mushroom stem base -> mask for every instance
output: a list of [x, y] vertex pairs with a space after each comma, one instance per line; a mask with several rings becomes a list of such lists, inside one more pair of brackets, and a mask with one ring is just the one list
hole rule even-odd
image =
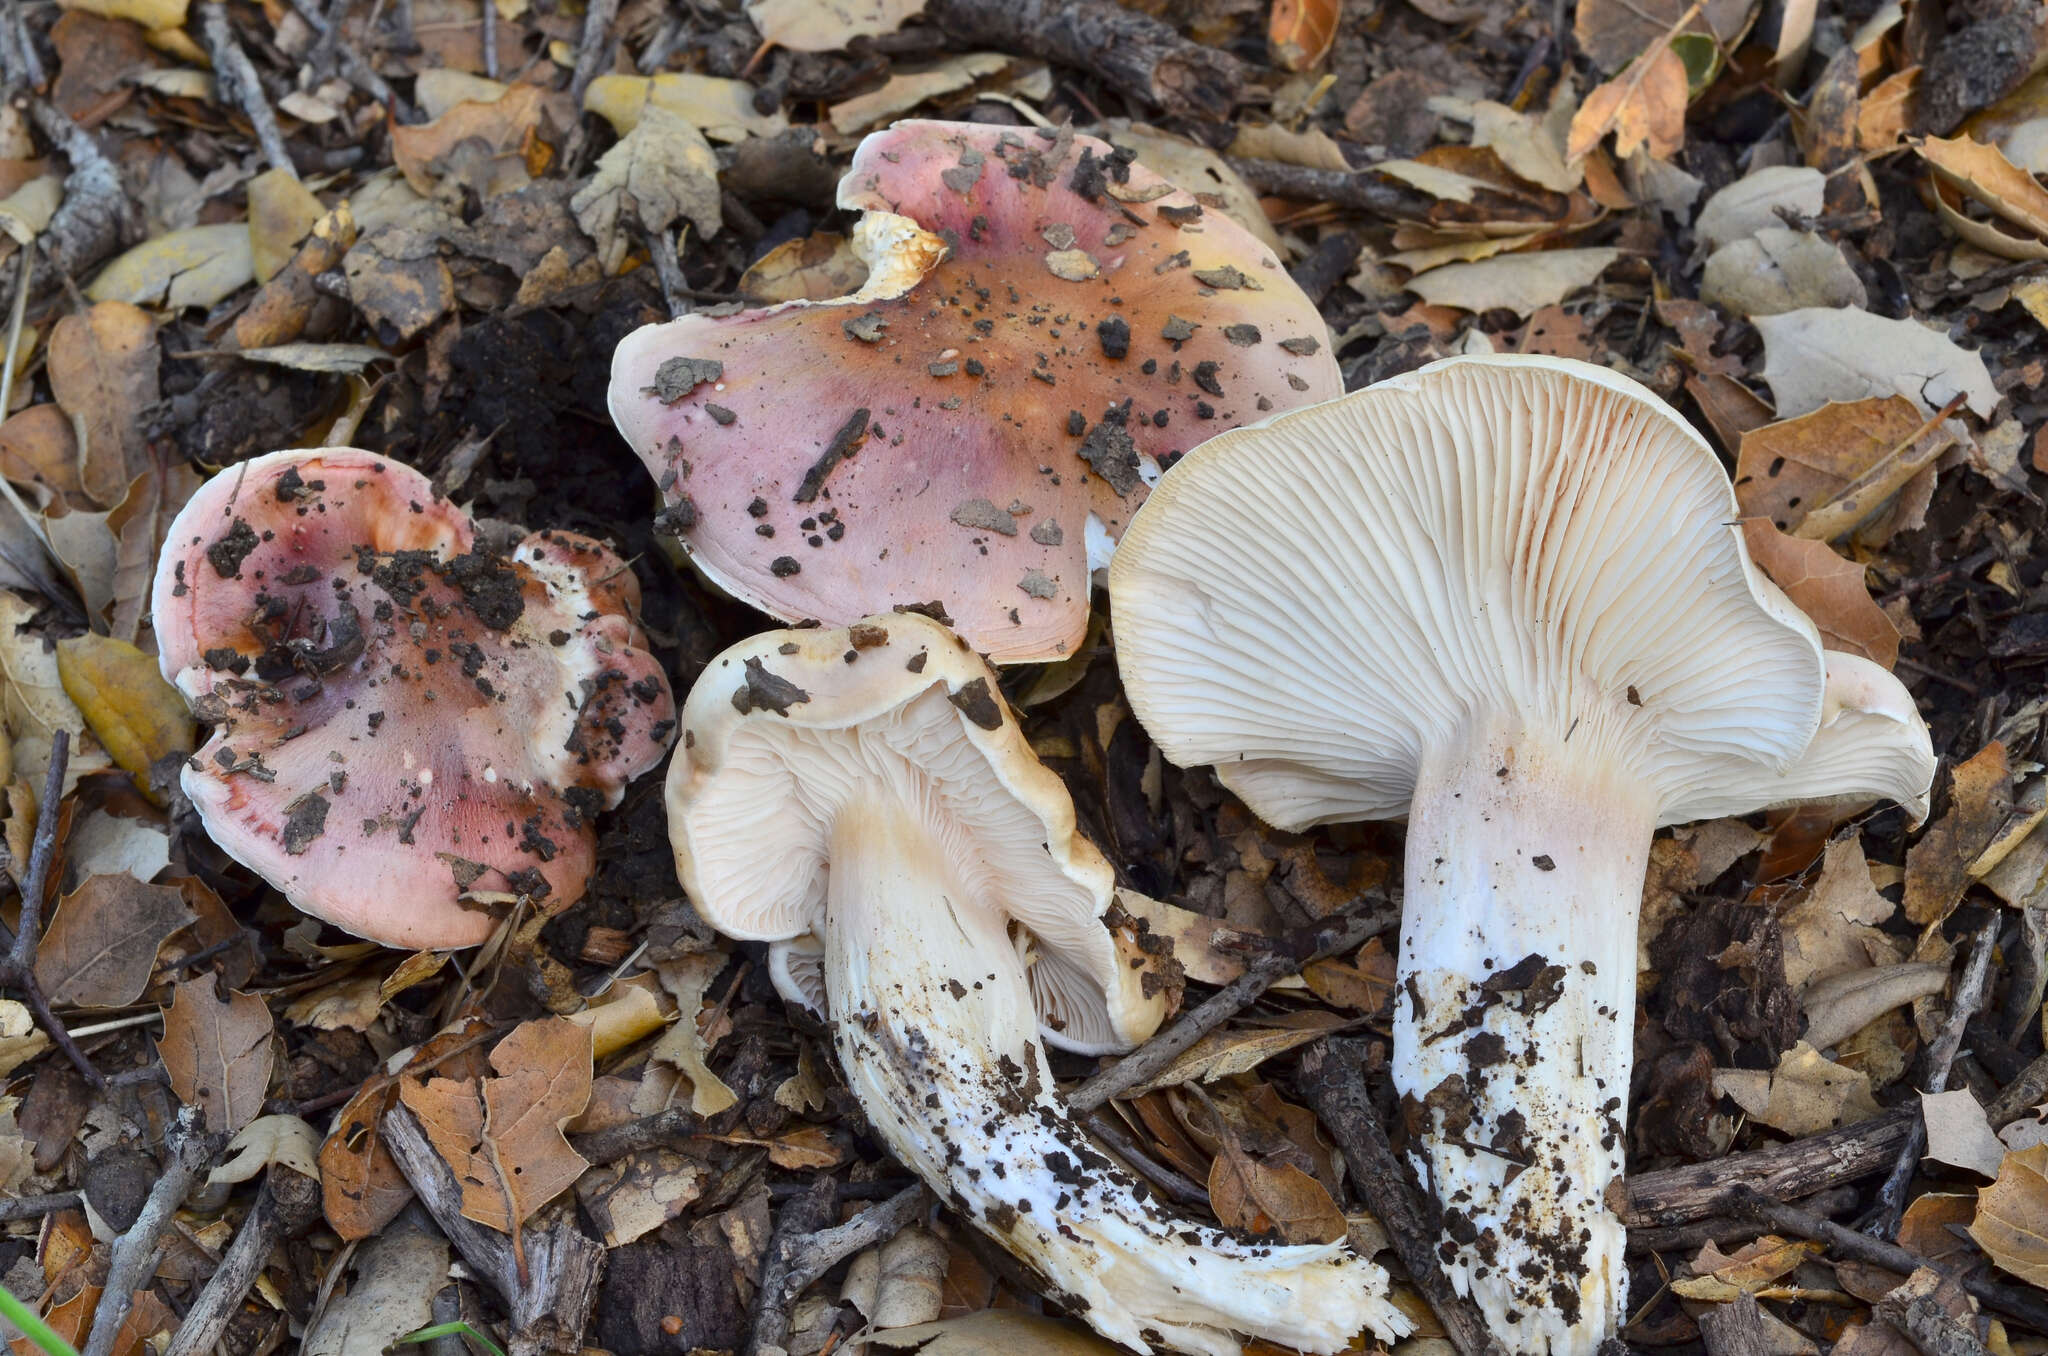
[[1424, 761], [1411, 812], [1392, 1070], [1417, 1145], [1416, 1168], [1443, 1208], [1446, 1272], [1458, 1290], [1470, 1294], [1512, 1350], [1566, 1356], [1593, 1352], [1617, 1327], [1627, 1295], [1623, 1228], [1602, 1197], [1623, 1167], [1633, 1034], [1637, 917], [1656, 801], [1588, 738], [1576, 746], [1509, 721], [1475, 730], [1463, 746]]
[[839, 1060], [873, 1127], [894, 1152], [968, 1219], [1039, 1273], [1059, 1300], [1106, 1336], [1142, 1352], [1159, 1346], [1211, 1356], [1239, 1356], [1238, 1333], [1253, 1333], [1313, 1354], [1340, 1351], [1365, 1327], [1387, 1338], [1407, 1332], [1408, 1321], [1387, 1302], [1385, 1274], [1341, 1243], [1289, 1246], [1247, 1242], [1169, 1213], [1126, 1171], [1095, 1150], [1054, 1094], [1024, 967], [1002, 916], [979, 905], [922, 817], [883, 804], [844, 813], [834, 829], [826, 917], [826, 990]]

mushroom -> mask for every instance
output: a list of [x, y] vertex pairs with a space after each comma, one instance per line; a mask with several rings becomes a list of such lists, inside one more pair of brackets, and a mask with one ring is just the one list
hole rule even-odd
[[483, 942], [498, 924], [492, 906], [521, 896], [552, 912], [580, 898], [593, 865], [596, 815], [617, 804], [628, 781], [661, 760], [674, 728], [671, 688], [637, 625], [638, 586], [626, 565], [597, 542], [569, 532], [534, 532], [505, 558], [478, 547], [470, 519], [413, 469], [372, 453], [341, 447], [272, 453], [223, 470], [199, 490], [173, 521], [154, 583], [153, 614], [162, 671], [215, 730], [182, 772], [182, 784], [214, 841], [308, 913], [386, 946], [456, 948]]
[[1590, 1352], [1615, 1329], [1626, 1294], [1622, 1226], [1602, 1197], [1622, 1169], [1632, 1053], [1637, 919], [1649, 843], [1657, 827], [1828, 794], [1896, 799], [1922, 814], [1934, 763], [1926, 729], [1899, 682], [1869, 662], [1822, 652], [1814, 627], [1747, 559], [1728, 476], [1701, 437], [1634, 381], [1581, 362], [1519, 356], [1450, 360], [1208, 442], [1163, 479], [1127, 534], [1109, 573], [1120, 667], [1133, 709], [1170, 761], [1207, 765], [1258, 814], [1281, 829], [1405, 815], [1409, 821], [1392, 1070], [1410, 1124], [1415, 1165], [1442, 1205], [1446, 1270], [1515, 1351]]
[[634, 332], [616, 350], [608, 401], [615, 424], [655, 477], [668, 505], [664, 517], [705, 575], [728, 592], [780, 618], [843, 625], [901, 604], [937, 602], [970, 643], [1000, 664], [1060, 658], [1083, 637], [1091, 579], [1161, 465], [1213, 432], [1342, 392], [1321, 316], [1267, 249], [1241, 227], [1104, 143], [1069, 132], [912, 120], [863, 139], [839, 188], [839, 206], [864, 212], [851, 237], [871, 273], [854, 295], [717, 317], [698, 313]]
[[[1237, 1331], [1258, 1334], [1310, 1352], [1339, 1351], [1366, 1325], [1385, 1336], [1407, 1330], [1377, 1267], [1338, 1244], [1285, 1246], [1250, 1241], [1168, 1214], [1129, 1173], [1092, 1147], [1058, 1098], [1044, 1048], [1128, 1050], [1162, 1019], [1163, 996], [1133, 927], [1111, 910], [1113, 871], [1076, 829], [1074, 807], [1060, 780], [1036, 760], [987, 667], [956, 635], [919, 614], [892, 614], [836, 631], [778, 630], [739, 643], [712, 661], [684, 703], [682, 746], [669, 772], [668, 813], [680, 877], [704, 918], [731, 937], [776, 942], [815, 938], [780, 954], [815, 977], [840, 1063], [873, 1128], [893, 1153], [1105, 1335], [1143, 1352], [1155, 1342], [1193, 1352], [1235, 1356]], [[784, 974], [785, 993], [814, 983]]]

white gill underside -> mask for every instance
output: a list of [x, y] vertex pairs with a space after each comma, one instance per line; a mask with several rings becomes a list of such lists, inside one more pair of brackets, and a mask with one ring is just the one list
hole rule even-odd
[[834, 831], [826, 922], [826, 988], [839, 1059], [872, 1125], [894, 1152], [960, 1213], [1039, 1273], [1057, 1298], [1106, 1336], [1143, 1352], [1161, 1347], [1213, 1356], [1238, 1356], [1240, 1334], [1253, 1334], [1312, 1353], [1340, 1351], [1366, 1327], [1387, 1338], [1407, 1332], [1408, 1321], [1387, 1302], [1385, 1274], [1341, 1245], [1282, 1246], [1247, 1243], [1167, 1212], [1131, 1175], [1096, 1151], [1059, 1102], [1038, 1040], [1031, 993], [1002, 921], [968, 902], [927, 833], [904, 815], [869, 807], [843, 814]]
[[1424, 765], [1410, 821], [1393, 1056], [1394, 1085], [1424, 1128], [1414, 1139], [1413, 1165], [1443, 1210], [1445, 1271], [1457, 1289], [1472, 1296], [1510, 1351], [1589, 1356], [1619, 1324], [1626, 1298], [1623, 1225], [1604, 1205], [1603, 1192], [1623, 1170], [1633, 1031], [1637, 911], [1656, 806], [1651, 795], [1602, 776], [1591, 757], [1497, 730]]

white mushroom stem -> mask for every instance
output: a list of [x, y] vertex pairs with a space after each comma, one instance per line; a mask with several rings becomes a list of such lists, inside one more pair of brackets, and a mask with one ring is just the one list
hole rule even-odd
[[1365, 1327], [1387, 1338], [1407, 1331], [1407, 1320], [1385, 1300], [1385, 1275], [1342, 1244], [1283, 1246], [1246, 1242], [1168, 1213], [1133, 1177], [1094, 1149], [1059, 1101], [1037, 1035], [1033, 1001], [1005, 919], [972, 898], [926, 812], [881, 795], [840, 813], [832, 829], [825, 927], [827, 1000], [840, 1062], [871, 1123], [893, 1152], [969, 1219], [1038, 1272], [1062, 1300], [1106, 1336], [1144, 1352], [1156, 1344], [1209, 1356], [1237, 1356], [1239, 1332], [1263, 1336], [1309, 1353], [1340, 1351]]
[[1603, 1203], [1603, 1191], [1622, 1172], [1633, 1035], [1637, 922], [1648, 849], [1656, 821], [1656, 797], [1587, 729], [1571, 741], [1505, 719], [1470, 729], [1464, 742], [1424, 756], [1410, 815], [1392, 1071], [1415, 1131], [1415, 1167], [1443, 1210], [1446, 1274], [1485, 1312], [1495, 1333], [1516, 1352], [1591, 1353], [1617, 1328], [1626, 1295], [1623, 1224]]

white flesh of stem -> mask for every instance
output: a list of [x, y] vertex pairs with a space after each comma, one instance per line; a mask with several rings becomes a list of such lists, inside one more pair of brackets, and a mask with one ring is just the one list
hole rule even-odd
[[1040, 1048], [1029, 985], [1003, 918], [967, 897], [932, 831], [907, 810], [879, 801], [842, 811], [833, 831], [826, 917], [826, 989], [839, 1059], [870, 1121], [892, 1151], [973, 1223], [1038, 1272], [1059, 1299], [1107, 1336], [1142, 1351], [1156, 1344], [1209, 1356], [1237, 1356], [1237, 1333], [1257, 1334], [1308, 1352], [1338, 1352], [1368, 1325], [1384, 1337], [1406, 1331], [1408, 1321], [1387, 1302], [1384, 1273], [1340, 1244], [1286, 1246], [1244, 1241], [1169, 1213], [1131, 1175], [1096, 1151], [1055, 1096], [1053, 1078]]
[[1502, 722], [1424, 760], [1410, 816], [1392, 1072], [1416, 1135], [1415, 1167], [1443, 1210], [1445, 1270], [1458, 1289], [1472, 1296], [1511, 1351], [1591, 1354], [1616, 1329], [1626, 1297], [1623, 1226], [1603, 1203], [1603, 1191], [1622, 1172], [1633, 1035], [1637, 915], [1657, 807], [1653, 796], [1585, 739], [1579, 747]]

